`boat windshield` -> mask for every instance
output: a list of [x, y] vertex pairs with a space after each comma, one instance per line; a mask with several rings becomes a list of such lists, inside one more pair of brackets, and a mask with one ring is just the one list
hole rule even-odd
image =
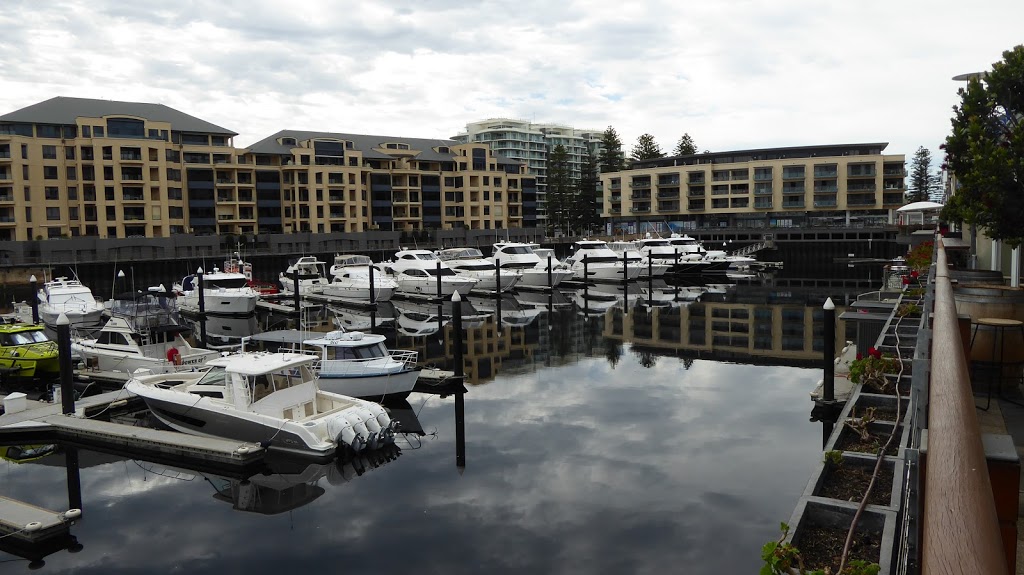
[[211, 367], [207, 373], [197, 382], [197, 385], [226, 385], [227, 373], [224, 367]]
[[374, 264], [369, 257], [361, 255], [352, 255], [348, 256], [335, 256], [335, 265], [342, 266], [371, 265]]
[[500, 252], [504, 254], [530, 254], [534, 252], [528, 246], [506, 246], [508, 247], [501, 248]]
[[35, 331], [18, 332], [8, 334], [10, 343], [6, 345], [25, 345], [35, 343], [41, 343], [49, 341], [41, 330]]
[[382, 341], [374, 344], [355, 347], [331, 346], [327, 346], [327, 359], [334, 360], [351, 360], [370, 359], [386, 357], [390, 355]]
[[455, 271], [450, 268], [441, 268], [440, 270], [436, 268], [429, 268], [425, 270], [429, 275], [437, 277], [439, 271], [440, 271], [440, 276], [453, 276], [457, 275]]
[[669, 240], [643, 240], [641, 244], [645, 247], [665, 247], [670, 245]]
[[[613, 256], [601, 256], [585, 255], [586, 262], [591, 264], [596, 263], [612, 263], [622, 261], [618, 258]], [[582, 256], [579, 260], [581, 266], [583, 264], [584, 258]]]
[[481, 263], [477, 264], [455, 264], [459, 270], [476, 271], [491, 271], [495, 270], [494, 264], [490, 263]]
[[238, 278], [234, 278], [212, 279], [208, 280], [204, 278], [204, 284], [209, 289], [215, 289], [219, 288], [228, 289], [234, 289], [246, 287], [248, 280], [242, 276]]

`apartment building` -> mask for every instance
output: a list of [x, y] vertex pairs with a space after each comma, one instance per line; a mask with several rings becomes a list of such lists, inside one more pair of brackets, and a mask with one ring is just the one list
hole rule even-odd
[[[0, 240], [22, 240], [76, 236], [119, 237], [163, 237], [190, 231], [197, 221], [214, 220], [214, 181], [245, 182], [244, 151], [233, 147], [234, 132], [163, 105], [58, 97], [0, 116]], [[186, 172], [192, 172], [195, 181], [189, 181]], [[191, 194], [185, 192], [190, 186], [198, 191]]]
[[825, 225], [867, 225], [891, 222], [893, 209], [903, 205], [905, 192], [905, 156], [882, 154], [888, 143], [867, 143], [743, 150], [670, 157], [633, 163], [629, 170], [601, 174], [604, 206], [602, 215], [608, 219], [610, 231], [642, 232], [647, 229], [674, 230], [726, 227], [764, 228]]
[[536, 225], [536, 178], [526, 175], [524, 165], [496, 154], [484, 144], [461, 144], [453, 140], [283, 130], [250, 146], [247, 150], [255, 165], [260, 232], [348, 232], [372, 229], [402, 231], [463, 227], [470, 229], [497, 229], [531, 227]]
[[493, 153], [486, 144], [409, 138], [284, 130], [247, 148], [234, 147], [235, 132], [160, 104], [58, 97], [0, 116], [0, 241], [86, 236], [103, 238], [160, 237], [186, 233], [199, 235], [382, 230], [411, 230], [451, 228], [488, 229], [536, 227], [537, 179], [522, 164]]
[[538, 220], [546, 220], [545, 204], [548, 155], [560, 144], [566, 149], [572, 179], [579, 179], [586, 155], [592, 155], [596, 158], [600, 152], [603, 130], [584, 130], [557, 124], [548, 124], [503, 118], [495, 118], [467, 124], [465, 132], [457, 135], [452, 139], [462, 142], [486, 142], [497, 155], [526, 164], [528, 174], [536, 176], [538, 192]]

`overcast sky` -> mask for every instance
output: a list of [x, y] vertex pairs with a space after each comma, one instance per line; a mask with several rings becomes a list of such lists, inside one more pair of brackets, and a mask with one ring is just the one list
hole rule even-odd
[[826, 0], [692, 1], [519, 0], [510, 2], [437, 0], [342, 1], [186, 0], [77, 1], [3, 0], [0, 23], [0, 114], [59, 95], [162, 103], [240, 133], [234, 143], [243, 147], [284, 128], [432, 138], [453, 137], [469, 122], [494, 117], [509, 117], [597, 130], [613, 125], [629, 152], [640, 133], [651, 133], [667, 153], [686, 131], [702, 149], [717, 151], [758, 147], [877, 141], [891, 142], [887, 152], [911, 154], [921, 144], [936, 151], [946, 134], [959, 83], [950, 80], [956, 74], [988, 69], [1006, 50], [1023, 41], [1024, 1], [1000, 0], [970, 3], [936, 0], [835, 2]]

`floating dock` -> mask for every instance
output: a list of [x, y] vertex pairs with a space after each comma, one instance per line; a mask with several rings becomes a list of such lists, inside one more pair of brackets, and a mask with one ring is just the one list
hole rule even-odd
[[27, 542], [36, 542], [50, 538], [67, 536], [70, 522], [81, 515], [81, 510], [71, 510], [60, 512], [49, 510], [6, 497], [0, 495], [0, 538], [17, 538]]

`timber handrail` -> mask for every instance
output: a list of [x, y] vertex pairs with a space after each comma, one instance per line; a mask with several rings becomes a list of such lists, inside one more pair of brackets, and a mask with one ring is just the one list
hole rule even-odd
[[1008, 570], [971, 389], [967, 360], [964, 354], [945, 252], [940, 241], [936, 254], [935, 299], [928, 411], [928, 447], [925, 479], [922, 554], [922, 573], [930, 575], [946, 573], [1006, 574]]

